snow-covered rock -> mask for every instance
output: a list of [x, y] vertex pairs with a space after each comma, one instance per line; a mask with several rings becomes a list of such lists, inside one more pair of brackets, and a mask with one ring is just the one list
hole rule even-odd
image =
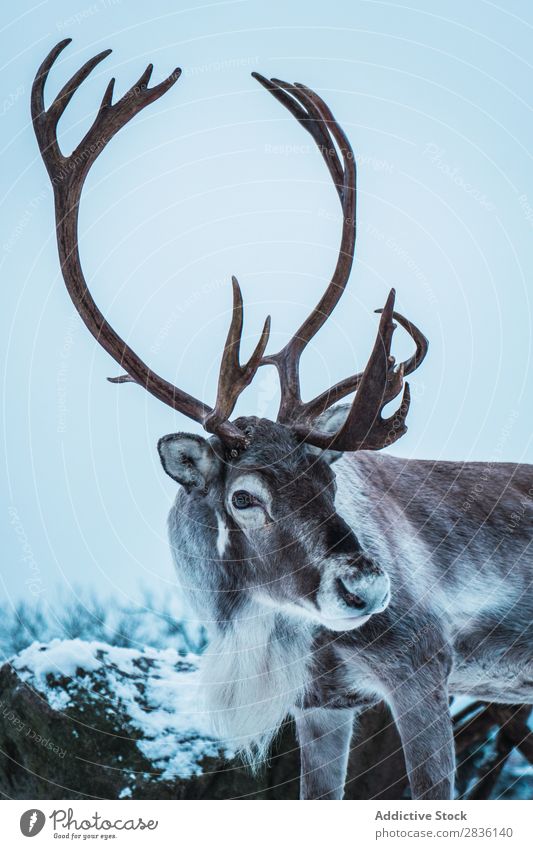
[[293, 779], [292, 796], [296, 791], [297, 758], [294, 753], [287, 766], [277, 757], [262, 777], [252, 776], [229, 748], [213, 737], [202, 704], [198, 667], [201, 657], [170, 648], [140, 650], [113, 646], [103, 642], [53, 639], [48, 643], [33, 643], [0, 669], [0, 750], [8, 754], [0, 763], [0, 790], [15, 798], [80, 798], [93, 796], [107, 798], [213, 798], [243, 796], [262, 796], [268, 791], [272, 774], [279, 773], [285, 782]]
[[22, 680], [44, 695], [49, 705], [57, 711], [67, 711], [83, 701], [87, 710], [91, 703], [102, 701], [103, 692], [109, 702], [105, 710], [114, 710], [127, 718], [129, 727], [140, 733], [135, 745], [160, 773], [160, 779], [186, 778], [202, 774], [202, 764], [206, 758], [233, 757], [234, 753], [212, 737], [206, 717], [201, 708], [201, 692], [198, 680], [198, 658], [193, 655], [182, 656], [173, 649], [160, 650], [149, 648], [142, 653], [137, 650], [110, 646], [104, 643], [54, 639], [48, 644], [33, 643], [13, 660], [13, 666]]

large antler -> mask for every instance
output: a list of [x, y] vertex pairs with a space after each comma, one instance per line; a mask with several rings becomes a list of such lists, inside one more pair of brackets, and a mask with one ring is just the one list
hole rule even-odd
[[[394, 441], [405, 431], [405, 418], [410, 401], [407, 383], [399, 411], [389, 419], [381, 419], [382, 407], [401, 392], [404, 376], [419, 366], [427, 351], [427, 339], [407, 319], [393, 311], [394, 290], [383, 312], [374, 349], [364, 372], [350, 376], [307, 403], [300, 398], [299, 362], [302, 352], [333, 311], [346, 286], [353, 261], [355, 244], [356, 174], [354, 156], [346, 136], [321, 98], [307, 87], [253, 75], [296, 117], [317, 143], [337, 189], [343, 212], [341, 249], [333, 277], [319, 303], [285, 347], [276, 354], [264, 356], [270, 329], [270, 317], [266, 319], [259, 341], [247, 364], [240, 365], [239, 352], [243, 323], [242, 295], [237, 280], [233, 278], [233, 315], [221, 362], [216, 402], [213, 409], [154, 373], [112, 328], [94, 302], [83, 274], [78, 247], [78, 216], [82, 185], [94, 161], [111, 139], [138, 112], [167, 92], [180, 76], [180, 68], [160, 83], [150, 88], [151, 65], [118, 102], [112, 103], [114, 80], [109, 82], [94, 122], [75, 150], [67, 157], [62, 154], [57, 139], [57, 125], [70, 100], [87, 76], [112, 51], [106, 50], [86, 62], [61, 90], [47, 111], [44, 106], [44, 87], [51, 67], [70, 39], [63, 40], [51, 51], [39, 69], [32, 88], [32, 118], [41, 153], [54, 188], [57, 239], [62, 272], [68, 292], [84, 323], [102, 347], [127, 371], [112, 382], [136, 382], [165, 403], [203, 425], [206, 430], [217, 434], [231, 449], [246, 446], [247, 436], [228, 420], [242, 391], [249, 385], [261, 365], [274, 364], [280, 374], [281, 402], [278, 420], [291, 425], [304, 439], [319, 446], [343, 450], [381, 447]], [[313, 424], [319, 414], [356, 389], [357, 393], [343, 426], [333, 435], [316, 430]], [[390, 352], [394, 318], [409, 332], [416, 344], [416, 353], [396, 369]]]
[[112, 137], [134, 116], [169, 90], [182, 73], [179, 68], [159, 84], [148, 88], [153, 66], [148, 66], [138, 81], [116, 103], [112, 102], [114, 79], [109, 82], [94, 122], [75, 150], [67, 158], [60, 150], [57, 137], [57, 125], [73, 95], [90, 73], [111, 51], [103, 51], [85, 63], [64, 86], [47, 110], [44, 105], [44, 87], [51, 68], [59, 55], [72, 39], [65, 39], [55, 46], [39, 68], [32, 87], [31, 103], [32, 119], [40, 150], [54, 189], [57, 241], [62, 272], [68, 292], [85, 325], [103, 348], [117, 361], [127, 374], [111, 380], [115, 382], [133, 381], [139, 384], [160, 400], [201, 424], [209, 431], [217, 434], [231, 447], [240, 447], [246, 444], [246, 436], [228, 420], [240, 393], [249, 384], [257, 370], [268, 340], [269, 318], [265, 324], [259, 343], [247, 364], [241, 367], [238, 355], [243, 315], [242, 298], [237, 281], [233, 279], [233, 317], [222, 359], [216, 405], [213, 409], [154, 373], [113, 329], [95, 304], [84, 277], [78, 247], [78, 218], [80, 197], [84, 181], [93, 163]]
[[[356, 233], [356, 171], [354, 155], [348, 139], [323, 100], [313, 91], [299, 83], [290, 84], [278, 79], [268, 79], [254, 72], [254, 77], [288, 110], [313, 137], [325, 161], [338, 193], [343, 217], [341, 244], [336, 267], [327, 289], [317, 305], [286, 345], [277, 353], [263, 357], [262, 365], [275, 365], [280, 376], [281, 396], [278, 420], [292, 425], [302, 438], [318, 446], [340, 450], [377, 449], [393, 442], [405, 432], [405, 418], [409, 405], [409, 389], [406, 383], [401, 406], [395, 415], [384, 421], [380, 410], [402, 390], [403, 377], [418, 368], [427, 353], [428, 342], [419, 329], [400, 314], [393, 311], [394, 289], [390, 295], [382, 316], [375, 345], [366, 369], [343, 380], [308, 402], [301, 401], [299, 364], [302, 352], [330, 316], [343, 293], [349, 278], [354, 256]], [[334, 435], [315, 430], [312, 424], [321, 413], [357, 389], [357, 394], [343, 427]], [[393, 318], [411, 335], [416, 345], [415, 354], [396, 368], [390, 349], [394, 329]], [[342, 161], [335, 146], [339, 148]]]

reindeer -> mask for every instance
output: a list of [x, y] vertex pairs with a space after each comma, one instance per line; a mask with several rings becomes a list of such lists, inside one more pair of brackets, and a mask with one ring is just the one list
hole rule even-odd
[[[508, 703], [533, 702], [531, 509], [532, 467], [515, 463], [431, 462], [377, 454], [404, 434], [410, 398], [405, 376], [419, 368], [429, 346], [420, 329], [394, 310], [394, 290], [382, 310], [375, 343], [364, 371], [346, 378], [308, 402], [301, 399], [299, 372], [300, 356], [333, 311], [345, 289], [353, 261], [355, 241], [356, 167], [350, 143], [322, 98], [305, 86], [252, 75], [294, 116], [315, 141], [332, 178], [342, 207], [342, 238], [337, 264], [321, 300], [280, 352], [266, 354], [271, 319], [267, 318], [250, 360], [242, 365], [239, 354], [244, 307], [238, 281], [233, 277], [233, 313], [221, 363], [216, 400], [213, 409], [153, 372], [111, 327], [94, 302], [84, 277], [78, 250], [77, 220], [82, 184], [93, 162], [122, 125], [174, 86], [180, 69], [150, 88], [151, 65], [124, 96], [113, 104], [113, 80], [109, 83], [93, 125], [70, 157], [60, 153], [56, 125], [78, 87], [110, 51], [104, 51], [84, 64], [45, 110], [43, 90], [50, 68], [70, 39], [54, 47], [37, 73], [32, 92], [32, 116], [39, 147], [54, 188], [57, 240], [63, 277], [72, 301], [90, 332], [126, 372], [113, 382], [133, 382], [203, 427], [210, 437], [178, 432], [163, 437], [157, 445], [164, 470], [179, 486], [169, 517], [170, 543], [182, 589], [212, 632], [203, 670], [209, 708], [221, 737], [231, 739], [253, 763], [265, 757], [276, 731], [288, 716], [294, 716], [301, 752], [301, 799], [342, 799], [353, 728], [361, 712], [382, 699], [390, 706], [401, 737], [413, 799], [453, 798], [454, 752], [449, 705], [450, 694], [467, 694], [480, 699]], [[230, 420], [238, 397], [264, 365], [273, 365], [279, 374], [282, 398], [276, 422], [251, 416]], [[390, 353], [396, 321], [415, 341], [415, 354], [398, 366]], [[397, 412], [384, 419], [383, 407], [402, 393]], [[338, 403], [354, 392], [352, 403]]]

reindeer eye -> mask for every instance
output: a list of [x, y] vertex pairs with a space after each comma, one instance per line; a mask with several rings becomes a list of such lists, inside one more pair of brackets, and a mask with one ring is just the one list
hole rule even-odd
[[255, 506], [259, 503], [257, 498], [250, 493], [244, 490], [236, 490], [232, 496], [232, 504], [236, 509], [243, 510]]

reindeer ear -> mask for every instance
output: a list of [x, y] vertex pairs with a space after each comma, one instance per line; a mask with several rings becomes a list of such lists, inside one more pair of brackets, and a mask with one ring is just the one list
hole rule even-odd
[[[334, 434], [342, 427], [350, 409], [350, 404], [341, 404], [333, 407], [327, 410], [314, 421], [314, 427], [323, 432]], [[308, 444], [308, 450], [312, 455], [320, 457], [331, 465], [342, 456], [342, 452], [326, 449], [321, 449]]]
[[194, 490], [206, 494], [212, 481], [220, 470], [221, 462], [215, 453], [209, 441], [202, 437], [194, 434], [178, 433], [164, 436], [158, 441], [158, 450], [162, 465], [166, 473], [181, 485], [189, 493]]

